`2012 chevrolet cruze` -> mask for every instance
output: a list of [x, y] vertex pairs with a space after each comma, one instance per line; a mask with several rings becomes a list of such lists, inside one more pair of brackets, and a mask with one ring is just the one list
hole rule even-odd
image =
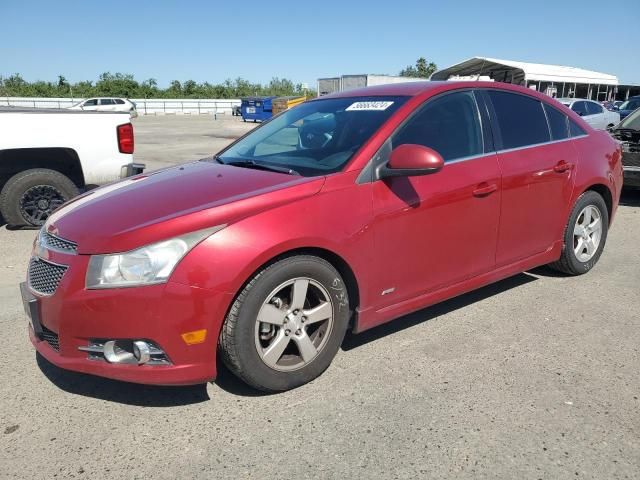
[[345, 92], [307, 102], [272, 119], [212, 158], [132, 178], [85, 194], [53, 213], [38, 235], [22, 292], [33, 344], [44, 357], [62, 368], [133, 382], [153, 384], [194, 384], [216, 378], [218, 353], [231, 371], [254, 388], [270, 391], [288, 390], [312, 380], [329, 366], [348, 328], [360, 332], [410, 312], [545, 263], [574, 276], [589, 271], [600, 258], [622, 187], [621, 149], [606, 132], [593, 130], [580, 117], [550, 98], [527, 89], [506, 84], [474, 82], [427, 82], [381, 86]]

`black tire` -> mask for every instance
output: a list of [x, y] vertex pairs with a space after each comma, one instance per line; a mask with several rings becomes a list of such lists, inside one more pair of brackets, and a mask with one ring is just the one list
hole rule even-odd
[[78, 195], [79, 191], [75, 184], [66, 176], [54, 170], [37, 168], [26, 170], [16, 174], [7, 181], [0, 193], [0, 211], [5, 221], [11, 226], [39, 226], [43, 224], [51, 213], [63, 203]]
[[[598, 261], [604, 248], [607, 238], [609, 222], [608, 210], [605, 202], [601, 195], [594, 191], [585, 191], [578, 199], [569, 217], [564, 234], [564, 246], [561, 256], [559, 260], [549, 265], [551, 268], [570, 275], [580, 275], [586, 273], [592, 269]], [[599, 243], [594, 255], [587, 261], [583, 262], [579, 260], [573, 248], [574, 242], [574, 227], [579, 216], [584, 209], [589, 206], [595, 207], [601, 215], [602, 231]]]
[[[314, 256], [300, 255], [285, 258], [269, 265], [254, 276], [237, 296], [225, 320], [219, 339], [219, 347], [222, 359], [231, 372], [249, 385], [259, 390], [270, 392], [284, 391], [295, 388], [313, 380], [326, 370], [342, 344], [349, 322], [349, 303], [346, 286], [337, 270], [329, 262]], [[255, 342], [257, 316], [262, 305], [272, 291], [284, 282], [298, 277], [306, 277], [319, 283], [330, 293], [332, 301], [334, 322], [324, 346], [313, 360], [296, 370], [283, 372], [271, 368], [262, 359], [258, 353]]]

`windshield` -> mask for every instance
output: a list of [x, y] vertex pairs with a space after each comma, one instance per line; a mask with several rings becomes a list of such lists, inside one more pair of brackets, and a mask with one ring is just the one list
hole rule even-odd
[[633, 100], [628, 100], [621, 104], [619, 108], [621, 110], [634, 110], [639, 107], [640, 107], [640, 100], [639, 100], [631, 99]]
[[640, 108], [626, 117], [618, 126], [617, 129], [631, 129], [640, 130]]
[[359, 97], [318, 100], [304, 103], [275, 117], [235, 144], [218, 156], [219, 162], [238, 164], [244, 163], [278, 167], [291, 170], [305, 176], [318, 176], [340, 171], [358, 150], [389, 117], [406, 101], [408, 97]]

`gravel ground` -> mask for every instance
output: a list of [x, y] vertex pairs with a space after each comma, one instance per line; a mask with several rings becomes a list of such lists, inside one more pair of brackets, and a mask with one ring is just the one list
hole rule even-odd
[[[61, 371], [36, 355], [27, 338], [27, 328], [17, 285], [23, 279], [34, 232], [0, 229], [0, 329], [4, 339], [0, 354], [0, 478], [417, 478], [590, 479], [639, 478], [640, 466], [640, 297], [637, 240], [640, 236], [640, 192], [626, 192], [601, 260], [593, 272], [578, 278], [567, 278], [542, 269], [524, 273], [357, 336], [349, 336], [329, 370], [317, 380], [292, 392], [263, 396], [246, 388], [223, 369], [216, 383], [186, 388], [163, 388], [139, 386]], [[136, 122], [138, 159], [154, 167], [208, 155], [224, 145], [226, 133], [211, 134], [212, 118], [140, 118]], [[250, 127], [228, 118], [223, 128], [239, 132]]]

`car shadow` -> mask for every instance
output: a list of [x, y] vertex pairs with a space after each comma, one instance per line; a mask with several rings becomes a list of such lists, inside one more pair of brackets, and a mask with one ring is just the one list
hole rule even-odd
[[525, 272], [481, 288], [398, 318], [390, 322], [358, 334], [348, 333], [342, 345], [343, 351], [349, 351], [364, 345], [392, 335], [417, 325], [466, 307], [472, 304], [502, 293], [509, 290], [537, 280], [536, 275]]
[[113, 402], [136, 406], [153, 407], [168, 407], [181, 406], [199, 403], [210, 400], [206, 384], [179, 387], [142, 385], [113, 380], [81, 373], [73, 372], [62, 369], [52, 364], [41, 355], [36, 353], [37, 365], [45, 376], [55, 385], [62, 390], [69, 393], [98, 399]]
[[[130, 383], [64, 370], [52, 364], [39, 354], [36, 354], [38, 367], [52, 383], [65, 392], [134, 406], [159, 407], [174, 407], [204, 402], [210, 400], [206, 384], [180, 387], [169, 387], [142, 385]], [[522, 273], [512, 277], [410, 314], [357, 335], [348, 333], [342, 345], [343, 351], [348, 352], [363, 345], [376, 341], [435, 318], [468, 306], [474, 303], [537, 280], [533, 273]], [[222, 361], [217, 359], [218, 375], [214, 383], [219, 388], [233, 395], [245, 397], [257, 397], [273, 394], [259, 391], [247, 385], [230, 372], [224, 365]]]

